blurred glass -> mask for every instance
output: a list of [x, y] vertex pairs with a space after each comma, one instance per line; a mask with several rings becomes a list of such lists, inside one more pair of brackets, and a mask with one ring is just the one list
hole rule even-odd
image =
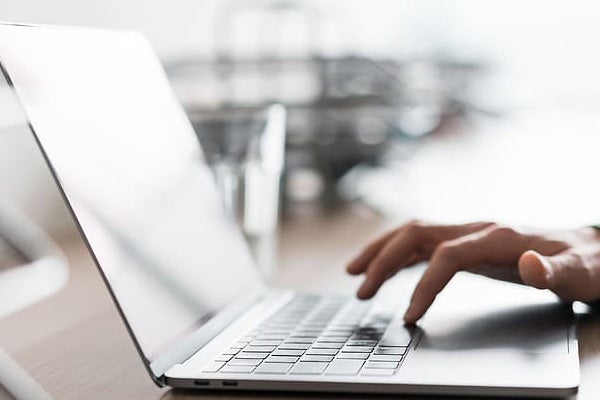
[[267, 107], [247, 108], [229, 108], [194, 116], [193, 123], [208, 164], [211, 166], [227, 215], [238, 223], [248, 242], [257, 264], [264, 276], [269, 277], [274, 271], [277, 264], [280, 185], [284, 162], [286, 123], [286, 110], [281, 104], [275, 104]]

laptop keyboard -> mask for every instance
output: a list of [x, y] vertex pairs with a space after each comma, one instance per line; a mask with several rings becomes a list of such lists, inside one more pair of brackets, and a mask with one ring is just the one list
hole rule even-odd
[[370, 303], [350, 300], [346, 297], [327, 297], [315, 295], [298, 296], [248, 334], [242, 337], [201, 371], [207, 373], [263, 374], [280, 375], [352, 375], [391, 376], [398, 370], [410, 344], [411, 337], [406, 329], [391, 329], [386, 331], [391, 321], [391, 316], [369, 314]]

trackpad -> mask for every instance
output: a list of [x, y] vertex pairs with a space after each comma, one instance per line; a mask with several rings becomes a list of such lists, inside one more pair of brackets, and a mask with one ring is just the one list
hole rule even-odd
[[420, 325], [423, 333], [416, 350], [459, 351], [504, 351], [543, 354], [541, 353], [568, 353], [568, 339], [573, 320], [572, 305], [559, 302], [553, 294], [518, 285], [491, 281], [492, 280], [460, 273], [439, 297]]

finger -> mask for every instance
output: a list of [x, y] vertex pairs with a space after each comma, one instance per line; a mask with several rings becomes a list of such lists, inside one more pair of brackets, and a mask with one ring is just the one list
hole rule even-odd
[[407, 226], [399, 232], [383, 247], [379, 253], [366, 269], [366, 276], [365, 280], [357, 292], [358, 298], [365, 299], [372, 297], [384, 282], [391, 274], [400, 270], [411, 258], [419, 248], [422, 239], [423, 229], [415, 225]]
[[426, 225], [418, 223], [409, 224], [404, 227], [391, 239], [386, 243], [366, 269], [366, 278], [358, 292], [358, 297], [364, 299], [372, 297], [386, 280], [396, 272], [404, 268], [414, 265], [415, 261], [427, 259], [432, 248], [443, 241], [451, 239], [479, 231], [491, 225], [491, 223], [478, 222], [461, 225]]
[[520, 256], [518, 265], [519, 269], [519, 274], [523, 283], [527, 285], [535, 287], [539, 289], [548, 289], [550, 285], [550, 281], [554, 279], [552, 270], [548, 260], [537, 252], [529, 249]]
[[373, 242], [364, 248], [364, 250], [348, 264], [346, 268], [348, 273], [355, 275], [363, 273], [366, 268], [371, 260], [390, 239], [398, 232], [400, 228], [397, 228], [383, 235]]
[[488, 261], [490, 251], [494, 245], [494, 240], [488, 231], [480, 231], [442, 244], [437, 248], [432, 256], [429, 266], [425, 271], [414, 291], [411, 301], [404, 318], [407, 323], [412, 324], [422, 317], [438, 295], [457, 272]]
[[519, 258], [519, 272], [524, 283], [540, 289], [550, 289], [562, 298], [566, 300], [592, 301], [600, 297], [598, 289], [598, 277], [587, 266], [585, 251], [568, 250], [552, 256], [545, 256], [533, 251], [527, 251]]

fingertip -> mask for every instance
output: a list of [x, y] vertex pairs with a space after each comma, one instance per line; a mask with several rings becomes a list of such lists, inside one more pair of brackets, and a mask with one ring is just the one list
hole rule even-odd
[[359, 292], [357, 292], [356, 297], [360, 300], [367, 300], [371, 298], [371, 296], [369, 296], [363, 293]]
[[364, 251], [357, 255], [347, 264], [346, 269], [347, 272], [352, 275], [357, 275], [361, 274], [365, 272], [369, 264], [370, 259], [368, 254]]
[[354, 259], [346, 265], [346, 272], [351, 275], [357, 275], [363, 272], [363, 269], [361, 268], [360, 261], [359, 259]]
[[403, 317], [406, 325], [413, 325], [420, 319], [421, 315], [415, 310], [415, 306], [411, 304], [405, 313]]
[[371, 298], [372, 296], [372, 294], [370, 292], [366, 291], [363, 289], [359, 289], [357, 292], [357, 298], [361, 300], [367, 300]]
[[372, 280], [366, 279], [360, 287], [357, 292], [357, 298], [365, 300], [371, 298], [375, 293], [377, 288]]
[[545, 257], [533, 250], [528, 250], [521, 255], [518, 265], [520, 277], [525, 284], [541, 289], [545, 289], [549, 288], [552, 278], [553, 272]]

